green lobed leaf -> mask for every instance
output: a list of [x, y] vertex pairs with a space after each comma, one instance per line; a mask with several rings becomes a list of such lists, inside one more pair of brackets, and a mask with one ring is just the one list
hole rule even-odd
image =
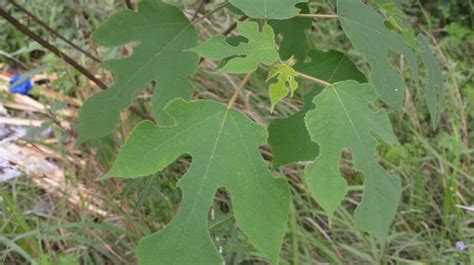
[[436, 127], [438, 125], [443, 107], [444, 101], [444, 81], [442, 73], [439, 64], [433, 54], [431, 50], [429, 42], [427, 38], [420, 34], [417, 38], [418, 45], [420, 49], [420, 54], [424, 64], [426, 68], [427, 78], [427, 84], [424, 93], [425, 99], [427, 103], [430, 114], [432, 121], [433, 126]]
[[397, 140], [392, 131], [392, 127], [387, 114], [384, 110], [373, 112], [369, 107], [378, 97], [373, 86], [369, 84], [360, 84], [355, 81], [343, 81], [326, 87], [313, 101], [316, 107], [307, 113], [305, 119], [306, 126], [313, 142], [319, 143], [320, 153], [316, 160], [305, 168], [305, 179], [313, 195], [331, 219], [334, 212], [346, 195], [348, 186], [346, 181], [340, 174], [340, 163], [342, 151], [347, 148], [351, 150], [355, 169], [364, 174], [365, 181], [363, 198], [355, 212], [355, 219], [358, 226], [382, 242], [389, 233], [389, 228], [395, 216], [401, 194], [401, 183], [398, 177], [390, 176], [376, 160], [376, 139], [374, 133], [387, 143], [394, 144]]
[[398, 32], [402, 41], [419, 54], [426, 69], [427, 75], [427, 79], [424, 96], [427, 102], [433, 126], [436, 127], [439, 121], [444, 99], [443, 90], [444, 82], [439, 64], [433, 54], [430, 47], [429, 42], [426, 37], [421, 34], [416, 38], [414, 31], [406, 21], [406, 16], [403, 12], [399, 3], [398, 4], [391, 1], [378, 1], [377, 3], [380, 7], [382, 13], [386, 19], [385, 25], [393, 31]]
[[124, 145], [112, 169], [105, 177], [131, 177], [144, 176], [161, 170], [184, 154], [190, 154], [193, 158], [191, 167], [178, 184], [184, 194], [178, 213], [164, 229], [143, 239], [138, 247], [138, 260], [141, 265], [219, 265], [223, 262], [210, 237], [208, 230], [208, 213], [217, 189], [223, 187], [229, 192], [232, 199], [233, 211], [238, 225], [254, 246], [272, 260], [274, 264], [278, 264], [279, 253], [285, 232], [289, 210], [290, 195], [288, 185], [284, 179], [273, 178], [257, 147], [266, 143], [266, 131], [237, 110], [230, 110], [215, 102], [209, 101], [186, 102], [178, 99], [168, 104], [166, 110], [176, 121], [174, 125], [169, 127], [156, 127], [152, 122], [145, 122], [136, 127]]
[[418, 88], [418, 70], [416, 56], [414, 52], [401, 38], [398, 34], [388, 29], [385, 25], [385, 18], [372, 8], [366, 5], [360, 0], [337, 0], [337, 11], [343, 30], [352, 43], [355, 49], [359, 51], [365, 55], [371, 67], [370, 81], [377, 88], [382, 100], [390, 106], [397, 109], [401, 109], [403, 100], [403, 96], [404, 90], [403, 81], [399, 73], [393, 67], [388, 59], [388, 55], [389, 51], [394, 51], [402, 54], [407, 61], [412, 71], [415, 80]]
[[273, 111], [277, 103], [285, 98], [289, 93], [292, 97], [298, 87], [298, 83], [296, 80], [296, 71], [290, 66], [286, 64], [278, 64], [271, 70], [268, 75], [267, 82], [272, 79], [276, 77], [277, 81], [269, 85], [269, 92], [271, 103], [271, 111]]
[[273, 19], [288, 19], [293, 17], [297, 15], [300, 10], [294, 6], [299, 3], [304, 3], [309, 2], [306, 0], [230, 0], [231, 4], [242, 11], [248, 16], [252, 18]]
[[168, 122], [169, 118], [161, 111], [166, 103], [175, 98], [190, 98], [193, 90], [187, 78], [197, 70], [198, 59], [197, 55], [183, 51], [197, 45], [197, 34], [183, 13], [177, 8], [171, 5], [152, 0], [142, 0], [138, 7], [138, 11], [124, 10], [112, 15], [94, 34], [94, 39], [101, 45], [112, 47], [135, 41], [139, 42], [132, 55], [124, 59], [106, 61], [103, 66], [111, 71], [116, 78], [116, 83], [110, 88], [91, 97], [85, 102], [80, 112], [79, 135], [82, 140], [86, 140], [104, 136], [112, 132], [118, 125], [121, 111], [129, 105], [136, 94], [147, 87], [152, 81], [156, 81], [156, 86], [152, 101], [155, 116], [158, 122]]
[[[305, 104], [303, 109], [288, 118], [282, 119], [276, 119], [271, 122], [268, 128], [269, 136], [269, 143], [272, 148], [273, 160], [274, 167], [302, 161], [314, 160], [318, 154], [318, 145], [312, 142], [309, 135], [304, 122], [304, 117], [308, 111], [315, 107], [311, 100], [322, 90], [322, 87], [315, 87], [310, 92], [305, 95]], [[311, 58], [311, 62], [299, 63], [295, 66], [296, 70], [305, 74], [328, 81], [330, 83], [347, 80], [356, 80], [360, 82], [366, 82], [366, 77], [358, 69], [350, 59], [346, 57], [344, 53], [333, 50], [326, 52], [315, 50], [310, 50], [307, 55]]]
[[241, 35], [246, 38], [249, 42], [241, 42], [236, 46], [231, 45], [223, 35], [215, 35], [199, 46], [188, 50], [195, 52], [205, 58], [213, 60], [221, 60], [230, 58], [225, 65], [218, 70], [220, 72], [225, 72], [237, 74], [247, 73], [255, 71], [259, 64], [272, 65], [278, 58], [278, 54], [275, 47], [275, 36], [271, 26], [265, 25], [262, 32], [260, 32], [258, 23], [254, 22], [238, 22], [237, 29]]
[[[294, 56], [298, 61], [302, 61], [306, 58], [307, 52], [309, 49], [309, 41], [307, 37], [306, 31], [310, 29], [312, 25], [312, 20], [307, 18], [299, 18], [295, 17], [290, 19], [284, 20], [271, 20], [267, 22], [271, 25], [276, 35], [281, 34], [282, 38], [279, 49], [280, 58], [283, 60], [287, 60]], [[307, 4], [298, 4], [297, 7], [301, 9], [300, 13], [305, 14], [309, 14], [309, 8]]]

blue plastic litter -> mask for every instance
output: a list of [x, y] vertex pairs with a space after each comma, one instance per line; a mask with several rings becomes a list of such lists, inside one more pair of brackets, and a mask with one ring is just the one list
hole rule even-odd
[[24, 81], [17, 83], [21, 78], [21, 76], [19, 75], [14, 75], [9, 82], [10, 83], [10, 87], [9, 89], [11, 93], [15, 93], [20, 94], [27, 95], [29, 91], [33, 88], [34, 83], [32, 79], [28, 78], [24, 79]]

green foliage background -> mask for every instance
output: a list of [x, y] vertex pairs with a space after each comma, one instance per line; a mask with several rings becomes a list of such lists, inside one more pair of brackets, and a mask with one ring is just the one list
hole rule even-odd
[[[403, 5], [411, 23], [431, 33], [439, 42], [437, 56], [441, 62], [444, 76], [447, 81], [447, 98], [439, 129], [434, 131], [429, 123], [428, 110], [417, 92], [412, 90], [412, 101], [406, 102], [401, 113], [389, 113], [401, 145], [379, 147], [380, 161], [389, 173], [401, 176], [403, 196], [391, 236], [385, 248], [379, 250], [376, 243], [356, 229], [351, 213], [360, 197], [360, 186], [352, 186], [349, 197], [337, 211], [329, 229], [326, 216], [311, 198], [301, 179], [303, 166], [280, 169], [281, 173], [288, 174], [293, 198], [292, 220], [286, 235], [281, 256], [282, 264], [312, 264], [316, 261], [337, 264], [421, 263], [438, 264], [471, 263], [474, 259], [474, 219], [472, 211], [463, 210], [459, 205], [470, 206], [474, 200], [473, 180], [474, 102], [474, 29], [472, 1], [409, 1]], [[183, 155], [179, 161], [159, 174], [154, 174], [142, 179], [134, 179], [107, 184], [94, 182], [91, 178], [99, 173], [91, 165], [77, 171], [70, 163], [62, 165], [68, 173], [67, 178], [74, 183], [82, 182], [98, 190], [107, 202], [107, 211], [122, 218], [126, 225], [118, 227], [112, 222], [99, 221], [84, 210], [79, 212], [69, 208], [65, 201], [46, 194], [23, 178], [12, 184], [0, 183], [0, 260], [6, 264], [21, 264], [26, 262], [24, 257], [10, 247], [13, 242], [41, 264], [116, 264], [136, 263], [133, 251], [141, 237], [159, 229], [175, 215], [182, 194], [176, 189], [178, 179], [189, 166], [189, 158]], [[123, 7], [123, 1], [106, 1], [84, 0], [72, 1], [44, 0], [18, 1], [68, 38], [73, 39], [83, 47], [91, 47], [90, 35], [107, 16]], [[0, 50], [19, 58], [31, 68], [45, 67], [46, 71], [61, 76], [51, 86], [57, 91], [83, 101], [83, 95], [74, 89], [82, 85], [84, 94], [90, 94], [84, 79], [56, 58], [47, 54], [39, 59], [32, 58], [31, 51], [42, 49], [0, 19]], [[267, 264], [260, 254], [253, 248], [229, 215], [229, 197], [221, 190], [214, 203], [215, 217], [210, 225], [215, 244], [223, 249], [223, 256], [228, 264]], [[322, 50], [336, 49], [347, 50], [348, 43], [335, 21], [319, 21], [310, 37], [313, 45]], [[97, 155], [100, 169], [109, 169], [124, 136], [102, 138], [80, 149], [84, 154], [94, 151]], [[250, 82], [251, 104], [257, 106], [254, 112], [264, 117], [268, 114], [264, 73], [259, 73]], [[302, 106], [302, 92], [276, 107], [274, 116], [288, 117]], [[41, 200], [51, 200], [55, 208], [46, 217], [31, 213]], [[228, 82], [211, 87], [210, 92], [218, 98], [229, 98]], [[351, 171], [348, 164], [344, 169], [353, 184], [363, 185], [361, 176]], [[132, 115], [126, 124], [122, 124], [121, 133], [125, 136], [139, 119]], [[317, 1], [316, 6], [323, 12], [331, 9], [335, 4], [330, 1]], [[99, 48], [99, 53], [105, 57], [114, 58], [121, 51]], [[176, 5], [194, 8], [198, 5], [193, 1], [172, 1]], [[198, 80], [192, 80], [198, 94], [209, 89]], [[21, 18], [35, 32], [46, 34], [29, 20]], [[456, 241], [463, 241], [469, 247], [462, 251], [455, 248]], [[200, 72], [200, 76], [215, 82], [220, 77]], [[82, 62], [89, 62], [83, 56], [70, 50], [70, 54]], [[48, 37], [51, 42], [63, 49], [69, 49], [65, 44]], [[16, 68], [15, 63], [1, 55], [0, 61]], [[350, 53], [360, 67], [364, 65], [357, 53]], [[67, 138], [64, 132], [58, 131], [58, 138]], [[217, 3], [211, 3], [206, 8], [210, 10]], [[270, 120], [265, 118], [261, 122], [266, 125]], [[65, 146], [55, 146], [60, 151]], [[21, 14], [13, 12], [20, 19]], [[462, 135], [465, 128], [468, 134]]]

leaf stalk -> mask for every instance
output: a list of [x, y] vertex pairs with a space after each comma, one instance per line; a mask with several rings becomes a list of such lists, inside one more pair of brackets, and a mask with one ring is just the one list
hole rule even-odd
[[235, 91], [233, 95], [228, 103], [226, 108], [228, 109], [232, 108], [232, 107], [237, 99], [242, 89], [243, 89], [250, 79], [252, 73], [247, 73], [246, 75], [239, 85]]
[[305, 79], [311, 81], [315, 82], [324, 86], [328, 86], [332, 85], [332, 84], [328, 82], [311, 76], [304, 74], [300, 72], [296, 72], [297, 76]]
[[191, 25], [195, 25], [199, 23], [213, 14], [221, 10], [226, 7], [229, 3], [228, 1], [227, 1], [222, 4], [218, 6], [209, 12], [200, 17], [196, 19], [191, 22]]
[[317, 19], [321, 18], [326, 19], [330, 19], [339, 18], [339, 16], [338, 15], [330, 14], [297, 14], [296, 17], [303, 18], [308, 18]]

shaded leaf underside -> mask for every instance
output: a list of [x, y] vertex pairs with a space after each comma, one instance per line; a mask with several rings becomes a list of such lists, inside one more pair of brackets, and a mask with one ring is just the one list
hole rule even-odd
[[[311, 19], [305, 18], [300, 18], [296, 17], [291, 19], [283, 20], [272, 20], [268, 21], [269, 25], [274, 29], [275, 35], [281, 34], [282, 38], [279, 49], [280, 58], [283, 60], [288, 60], [293, 56], [299, 61], [303, 61], [306, 57], [307, 53], [309, 49], [309, 42], [306, 31], [310, 29], [312, 25]], [[297, 7], [301, 9], [300, 13], [307, 14], [309, 13], [309, 8], [307, 4], [298, 4]]]

